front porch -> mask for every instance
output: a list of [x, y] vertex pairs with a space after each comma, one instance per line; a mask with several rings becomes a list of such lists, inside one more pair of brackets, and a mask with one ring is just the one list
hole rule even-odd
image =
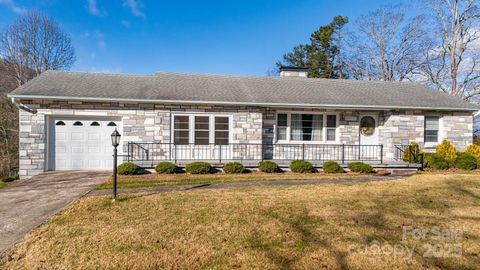
[[163, 161], [169, 161], [181, 166], [197, 161], [209, 162], [213, 165], [219, 165], [234, 161], [242, 163], [245, 167], [256, 167], [261, 160], [270, 160], [275, 162], [281, 167], [289, 167], [291, 160], [306, 160], [310, 162], [316, 167], [322, 167], [324, 162], [332, 160], [345, 167], [350, 163], [360, 161], [371, 165], [377, 168], [420, 168], [421, 164], [414, 163], [415, 157], [406, 162], [402, 159], [405, 149], [409, 146], [401, 145], [395, 145], [395, 158], [385, 158], [383, 145], [358, 145], [336, 144], [253, 144], [246, 143], [228, 144], [207, 144], [203, 145], [191, 144], [157, 143], [135, 142], [127, 142], [127, 162], [133, 162], [143, 167], [150, 168]]

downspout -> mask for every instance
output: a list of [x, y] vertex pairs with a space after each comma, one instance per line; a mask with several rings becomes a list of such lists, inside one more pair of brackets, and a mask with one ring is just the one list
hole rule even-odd
[[15, 97], [11, 97], [11, 102], [14, 104], [20, 109], [32, 114], [37, 114], [37, 109], [33, 109], [25, 105], [20, 102], [16, 102], [16, 101]]

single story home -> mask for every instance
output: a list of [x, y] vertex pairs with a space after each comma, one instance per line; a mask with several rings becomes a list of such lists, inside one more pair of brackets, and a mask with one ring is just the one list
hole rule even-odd
[[306, 159], [319, 166], [326, 160], [335, 160], [345, 165], [353, 161], [364, 161], [378, 166], [400, 164], [403, 147], [414, 141], [427, 150], [432, 149], [444, 139], [448, 139], [461, 151], [472, 143], [473, 113], [479, 109], [469, 103], [435, 91], [416, 83], [322, 79], [306, 78], [306, 70], [299, 68], [283, 68], [279, 77], [263, 77], [170, 73], [160, 72], [150, 76], [51, 71], [47, 71], [10, 93], [9, 97], [20, 107], [20, 165], [19, 172], [22, 180], [49, 170], [85, 170], [110, 169], [112, 165], [112, 147], [109, 135], [116, 129], [121, 133], [120, 162], [131, 161], [150, 167], [161, 161], [167, 160], [180, 164], [200, 160], [218, 164], [237, 160], [247, 165], [255, 165], [261, 160], [271, 160], [287, 165], [293, 159]]

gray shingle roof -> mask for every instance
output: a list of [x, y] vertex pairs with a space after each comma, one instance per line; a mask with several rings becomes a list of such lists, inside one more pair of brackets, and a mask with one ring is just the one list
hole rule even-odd
[[70, 99], [151, 102], [231, 104], [273, 106], [336, 107], [361, 108], [415, 108], [445, 110], [461, 110], [474, 111], [479, 109], [469, 103], [430, 89], [420, 84], [411, 83], [322, 79], [266, 77], [259, 77], [170, 73], [157, 73], [151, 76], [137, 75], [109, 74], [48, 71], [10, 93], [11, 97], [27, 99], [37, 98], [42, 99]]

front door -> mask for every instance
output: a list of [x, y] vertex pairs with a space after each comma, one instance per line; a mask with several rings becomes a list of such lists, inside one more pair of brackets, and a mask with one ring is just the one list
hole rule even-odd
[[365, 115], [361, 116], [360, 121], [360, 131], [359, 129], [360, 137], [360, 148], [359, 159], [367, 161], [370, 160], [378, 160], [380, 152], [378, 137], [378, 119], [377, 115], [372, 114], [370, 115]]

